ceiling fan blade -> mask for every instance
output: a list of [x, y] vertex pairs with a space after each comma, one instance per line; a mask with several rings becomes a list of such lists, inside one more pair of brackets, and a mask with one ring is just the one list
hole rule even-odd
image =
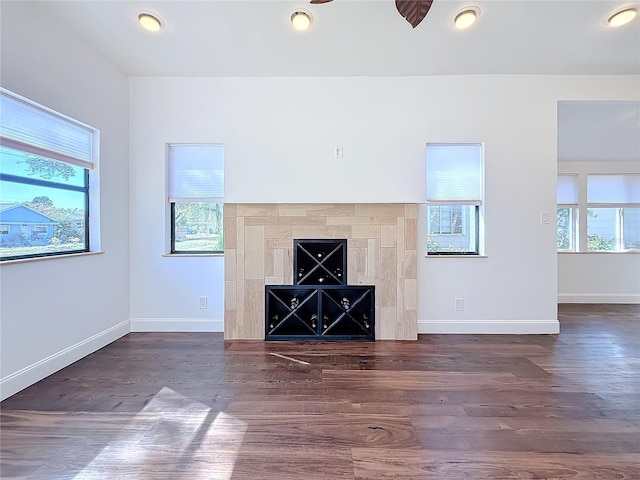
[[407, 20], [412, 26], [414, 28], [422, 21], [428, 12], [434, 0], [396, 0], [396, 7], [401, 16]]
[[327, 3], [332, 1], [334, 0], [311, 0], [310, 3], [313, 4], [322, 4]]

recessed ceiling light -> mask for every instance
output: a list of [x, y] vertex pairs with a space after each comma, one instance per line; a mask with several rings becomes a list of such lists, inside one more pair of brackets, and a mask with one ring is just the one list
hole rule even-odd
[[464, 29], [470, 27], [476, 20], [480, 13], [480, 9], [477, 7], [466, 7], [457, 14], [454, 19], [455, 26], [459, 29]]
[[609, 17], [607, 21], [610, 26], [615, 27], [621, 26], [626, 24], [632, 21], [637, 15], [637, 8], [626, 8], [619, 11]]
[[299, 31], [303, 31], [309, 28], [313, 20], [311, 13], [305, 10], [298, 10], [293, 12], [291, 16], [291, 22], [294, 28]]
[[161, 20], [157, 17], [149, 13], [140, 13], [138, 16], [139, 24], [145, 29], [152, 32], [156, 32], [160, 30], [163, 26]]

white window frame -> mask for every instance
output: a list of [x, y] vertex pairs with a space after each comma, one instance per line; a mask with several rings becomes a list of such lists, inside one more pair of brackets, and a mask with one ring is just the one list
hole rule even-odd
[[[439, 209], [439, 222], [440, 224], [438, 232], [431, 231], [431, 233], [437, 235], [458, 236], [462, 236], [466, 226], [465, 217], [462, 211], [462, 205], [432, 205], [432, 208], [435, 207]], [[453, 219], [454, 209], [460, 209], [460, 217], [461, 221], [460, 228], [461, 232], [455, 232], [454, 229]], [[442, 216], [442, 209], [448, 209], [449, 213], [449, 219], [448, 226], [450, 230], [449, 232], [443, 231]]]
[[[589, 173], [587, 176], [587, 202], [586, 207], [587, 213], [586, 226], [588, 232], [588, 225], [589, 219], [588, 214], [589, 210], [601, 208], [614, 209], [616, 217], [616, 239], [615, 252], [634, 251], [638, 249], [626, 249], [624, 245], [624, 217], [623, 210], [626, 208], [640, 208], [640, 174], [620, 173]], [[607, 192], [600, 192], [594, 195], [591, 191], [597, 188], [596, 178], [612, 184]], [[588, 250], [588, 242], [585, 246], [585, 251], [596, 252], [605, 252], [611, 250]], [[590, 179], [594, 179], [594, 185], [590, 185]]]
[[578, 233], [579, 219], [579, 211], [578, 207], [579, 203], [580, 179], [577, 174], [569, 173], [559, 173], [557, 179], [557, 197], [556, 226], [557, 222], [558, 209], [570, 209], [570, 223], [571, 227], [570, 238], [570, 248], [566, 249], [557, 249], [558, 252], [573, 252], [577, 250], [579, 237]]
[[[557, 208], [569, 207], [573, 209], [574, 217], [573, 233], [576, 237], [573, 250], [564, 250], [558, 249], [558, 253], [622, 253], [626, 252], [639, 253], [639, 249], [624, 249], [624, 229], [622, 209], [627, 208], [640, 208], [639, 195], [638, 191], [634, 192], [635, 197], [630, 197], [632, 201], [617, 202], [613, 201], [595, 201], [589, 198], [588, 186], [589, 176], [615, 176], [619, 177], [632, 176], [637, 179], [640, 174], [635, 170], [622, 168], [613, 173], [610, 168], [604, 168], [596, 164], [587, 163], [561, 162], [558, 175], [558, 189], [560, 190], [561, 176], [572, 176], [577, 178], [577, 184], [576, 201], [562, 201], [562, 194], [558, 190], [558, 201]], [[588, 216], [591, 208], [615, 208], [617, 217], [616, 222], [616, 250], [588, 250]], [[639, 184], [635, 184], [637, 189]]]
[[[220, 143], [167, 143], [166, 148], [167, 167], [168, 217], [167, 255], [191, 255], [195, 256], [210, 255], [220, 255], [224, 253], [224, 247], [220, 250], [213, 251], [205, 250], [177, 250], [176, 245], [175, 218], [174, 218], [176, 203], [197, 202], [219, 204], [222, 210], [224, 209], [224, 145]], [[209, 157], [200, 156], [197, 152], [201, 149], [205, 151], [211, 148], [213, 154]], [[216, 156], [215, 152], [218, 149], [222, 150]], [[224, 240], [224, 229], [221, 233]], [[195, 156], [190, 150], [196, 152]]]
[[[485, 180], [484, 176], [485, 168], [484, 143], [445, 143], [429, 142], [426, 146], [426, 169], [427, 173], [426, 192], [426, 204], [428, 213], [429, 207], [440, 206], [451, 207], [457, 205], [464, 207], [475, 207], [475, 225], [466, 225], [469, 231], [474, 230], [475, 240], [475, 249], [463, 252], [435, 251], [427, 251], [425, 256], [484, 256], [484, 184]], [[437, 176], [441, 173], [445, 183], [429, 178], [430, 172], [434, 170], [429, 166], [429, 153], [430, 147], [442, 148], [473, 147], [478, 149], [477, 167], [477, 176], [472, 175], [464, 181], [461, 188], [446, 184], [447, 180], [453, 178], [460, 179], [453, 167], [449, 173], [446, 168], [437, 170]], [[429, 214], [427, 214], [427, 239], [430, 238]], [[437, 235], [465, 235], [461, 234], [432, 234]], [[468, 173], [473, 170], [468, 169], [464, 171]]]
[[[88, 222], [86, 229], [86, 247], [80, 251], [58, 251], [47, 253], [2, 258], [1, 261], [9, 261], [14, 259], [51, 258], [86, 252], [97, 252], [101, 249], [100, 226], [100, 178], [99, 174], [100, 130], [15, 93], [0, 86], [0, 96], [9, 106], [16, 105], [19, 113], [15, 116], [4, 116], [0, 122], [0, 145], [15, 150], [58, 161], [83, 168], [88, 176], [87, 184]], [[74, 132], [83, 132], [86, 137], [85, 142], [74, 137]], [[56, 128], [51, 128], [47, 122], [55, 123]], [[66, 132], [64, 136], [56, 134], [58, 132]]]

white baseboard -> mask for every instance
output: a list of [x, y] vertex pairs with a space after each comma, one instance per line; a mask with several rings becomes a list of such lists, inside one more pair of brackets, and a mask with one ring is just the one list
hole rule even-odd
[[131, 318], [131, 332], [224, 332], [224, 323], [222, 319], [173, 318]]
[[593, 303], [616, 304], [636, 304], [640, 303], [640, 294], [627, 294], [605, 293], [596, 294], [592, 293], [558, 293], [558, 303]]
[[129, 319], [62, 350], [3, 378], [0, 381], [0, 400], [3, 400], [80, 359], [111, 343], [121, 337], [129, 333]]
[[418, 320], [417, 326], [418, 330], [418, 334], [555, 334], [559, 333], [560, 325], [558, 320], [529, 320], [525, 321], [507, 320], [473, 320], [451, 321], [437, 321]]

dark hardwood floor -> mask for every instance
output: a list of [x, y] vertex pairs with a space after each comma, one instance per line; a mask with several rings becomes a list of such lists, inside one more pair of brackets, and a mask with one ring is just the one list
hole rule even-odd
[[418, 342], [294, 342], [224, 341], [221, 334], [183, 333], [132, 333], [0, 403], [0, 472], [2, 479], [156, 479], [293, 480], [558, 479], [640, 479], [640, 305], [560, 305], [560, 335], [421, 335]]

